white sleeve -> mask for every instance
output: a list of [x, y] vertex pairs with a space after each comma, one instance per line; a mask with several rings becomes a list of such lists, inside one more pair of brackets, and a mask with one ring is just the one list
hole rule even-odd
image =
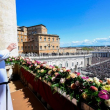
[[9, 50], [5, 49], [6, 50], [1, 50], [0, 53], [0, 61], [4, 60], [8, 58], [10, 54]]

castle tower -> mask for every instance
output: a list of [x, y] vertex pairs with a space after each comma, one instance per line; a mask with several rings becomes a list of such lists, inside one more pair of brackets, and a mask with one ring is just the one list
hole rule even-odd
[[[2, 50], [6, 48], [7, 48], [7, 46], [11, 43], [16, 43], [18, 46], [17, 39], [17, 29], [16, 14], [16, 9], [15, 0], [0, 0], [0, 50]], [[16, 49], [11, 52], [11, 56], [18, 56], [18, 48]]]

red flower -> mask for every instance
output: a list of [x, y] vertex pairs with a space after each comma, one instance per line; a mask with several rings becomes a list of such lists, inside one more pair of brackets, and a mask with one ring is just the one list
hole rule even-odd
[[98, 81], [101, 83], [103, 83], [103, 81], [101, 80]]
[[70, 70], [66, 70], [66, 72], [70, 72]]
[[80, 76], [80, 73], [77, 73], [77, 76]]
[[91, 86], [90, 89], [94, 91], [98, 91], [98, 88], [94, 86]]

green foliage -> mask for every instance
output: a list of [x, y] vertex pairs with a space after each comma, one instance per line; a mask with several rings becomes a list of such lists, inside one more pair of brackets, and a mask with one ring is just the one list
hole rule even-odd
[[83, 47], [82, 50], [91, 51], [94, 49], [87, 47]]

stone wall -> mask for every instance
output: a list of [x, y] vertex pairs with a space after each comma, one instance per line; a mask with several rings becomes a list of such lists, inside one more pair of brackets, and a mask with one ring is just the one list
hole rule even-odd
[[[7, 46], [11, 43], [17, 43], [18, 46], [17, 39], [17, 29], [16, 14], [16, 9], [15, 0], [0, 0], [0, 50], [7, 48]], [[11, 52], [11, 56], [17, 56], [18, 54], [18, 48], [16, 49]]]

